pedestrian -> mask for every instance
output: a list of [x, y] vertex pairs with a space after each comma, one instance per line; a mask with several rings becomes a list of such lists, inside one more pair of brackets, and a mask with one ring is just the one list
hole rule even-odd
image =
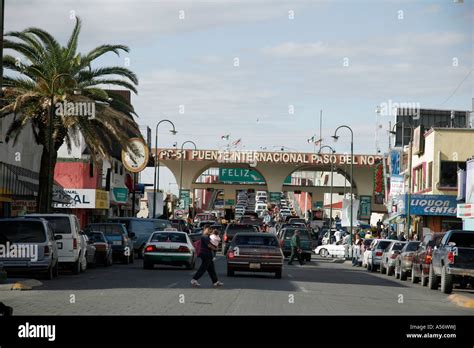
[[213, 261], [215, 260], [216, 252], [218, 248], [221, 241], [218, 230], [217, 229], [213, 229], [211, 232], [210, 237], [211, 244], [217, 249], [212, 251], [213, 255]]
[[406, 241], [405, 235], [404, 232], [402, 232], [399, 237], [399, 240], [402, 241]]
[[334, 234], [336, 244], [340, 242], [341, 238], [341, 231], [339, 230], [337, 230]]
[[359, 258], [361, 254], [361, 248], [362, 240], [360, 237], [359, 233], [356, 233], [354, 242], [353, 243], [353, 249], [352, 266], [360, 265], [359, 264]]
[[291, 265], [295, 257], [297, 258], [300, 264], [301, 265], [305, 264], [304, 263], [301, 258], [301, 250], [300, 231], [298, 230], [297, 229], [291, 239], [291, 255], [289, 260], [288, 265]]
[[211, 242], [210, 236], [211, 230], [207, 225], [204, 229], [203, 234], [200, 241], [200, 245], [199, 256], [201, 259], [201, 264], [198, 270], [192, 279], [191, 283], [193, 287], [199, 287], [200, 285], [198, 281], [206, 271], [207, 271], [212, 281], [214, 287], [220, 287], [224, 284], [218, 280], [213, 259], [213, 251], [218, 250]]

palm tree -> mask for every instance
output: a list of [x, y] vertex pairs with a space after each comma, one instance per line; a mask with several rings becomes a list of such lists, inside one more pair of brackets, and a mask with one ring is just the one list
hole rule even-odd
[[[126, 99], [116, 93], [105, 90], [100, 86], [107, 85], [123, 87], [137, 93], [138, 78], [130, 69], [118, 66], [106, 67], [93, 67], [94, 60], [106, 54], [112, 52], [119, 55], [121, 51], [129, 52], [129, 47], [121, 45], [102, 45], [95, 48], [85, 55], [77, 52], [78, 41], [81, 27], [81, 20], [76, 18], [75, 27], [65, 47], [61, 46], [55, 38], [47, 32], [38, 28], [29, 28], [19, 32], [10, 32], [5, 35], [4, 48], [12, 50], [23, 57], [20, 62], [10, 55], [4, 56], [4, 67], [12, 71], [13, 75], [4, 77], [4, 87], [3, 106], [0, 110], [0, 118], [14, 113], [14, 120], [9, 126], [6, 139], [15, 142], [25, 127], [32, 127], [36, 143], [43, 145], [39, 177], [38, 211], [49, 212], [51, 208], [50, 203], [49, 176], [53, 175], [59, 147], [65, 142], [69, 151], [73, 143], [77, 144], [82, 134], [93, 161], [110, 158], [110, 149], [119, 144], [123, 150], [130, 136], [141, 137], [137, 124], [133, 118], [136, 114], [133, 108]], [[74, 103], [94, 103], [95, 118], [87, 118], [70, 110], [66, 113], [58, 114], [55, 106], [66, 101]], [[51, 135], [48, 130], [50, 115], [54, 115], [51, 127]]]

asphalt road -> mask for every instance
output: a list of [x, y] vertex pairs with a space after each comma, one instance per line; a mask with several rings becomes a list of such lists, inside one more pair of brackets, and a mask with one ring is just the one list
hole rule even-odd
[[[333, 262], [329, 259], [316, 259], [302, 267], [296, 266], [285, 266], [282, 279], [274, 279], [272, 274], [238, 274], [230, 278], [225, 275], [225, 260], [221, 255], [216, 262], [218, 276], [224, 283], [224, 288], [214, 289], [207, 274], [200, 280], [202, 287], [198, 289], [191, 288], [190, 280], [195, 271], [166, 267], [144, 270], [140, 259], [131, 265], [116, 264], [108, 268], [98, 267], [80, 275], [62, 274], [57, 279], [43, 282], [43, 286], [27, 291], [0, 291], [0, 301], [14, 308], [14, 314], [19, 315], [192, 315], [392, 315], [474, 315], [474, 309], [460, 307], [448, 299], [448, 295], [377, 273], [369, 273], [361, 268], [355, 268], [347, 263]], [[454, 290], [474, 299], [474, 290]]]

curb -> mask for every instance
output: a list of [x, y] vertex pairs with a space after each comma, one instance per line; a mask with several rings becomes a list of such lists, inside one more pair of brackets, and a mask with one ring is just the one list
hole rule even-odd
[[39, 287], [43, 285], [43, 283], [37, 280], [33, 279], [28, 279], [24, 280], [20, 280], [14, 283], [4, 284], [0, 284], [0, 291], [21, 290], [31, 290], [36, 287]]
[[474, 308], [474, 298], [472, 298], [465, 296], [457, 294], [453, 294], [447, 297], [452, 302], [458, 306], [465, 308]]

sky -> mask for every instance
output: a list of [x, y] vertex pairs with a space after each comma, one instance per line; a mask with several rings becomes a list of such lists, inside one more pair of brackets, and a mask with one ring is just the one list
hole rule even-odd
[[[118, 57], [112, 54], [97, 61], [97, 66], [110, 65], [127, 66], [139, 76], [138, 94], [131, 97], [139, 118], [136, 122], [154, 129], [159, 120], [168, 119], [176, 124], [177, 134], [172, 136], [166, 123], [159, 128], [159, 147], [168, 147], [191, 139], [202, 149], [223, 148], [228, 143], [220, 137], [229, 134], [231, 142], [240, 139], [239, 150], [276, 150], [284, 146], [290, 151], [313, 152], [313, 145], [306, 142], [309, 137], [322, 133], [323, 144], [334, 146], [339, 153], [348, 152], [350, 144], [350, 134], [343, 133], [336, 144], [330, 137], [338, 125], [346, 124], [354, 129], [354, 153], [375, 154], [377, 138], [379, 150], [385, 152], [388, 144], [388, 124], [394, 117], [375, 114], [377, 106], [396, 102], [415, 103], [422, 108], [471, 110], [473, 93], [473, 0], [406, 0], [402, 1], [358, 0], [311, 1], [307, 0], [173, 0], [5, 0], [5, 31], [39, 27], [51, 33], [64, 44], [73, 28], [75, 15], [83, 20], [79, 49], [86, 52], [103, 43], [128, 45], [131, 51]], [[162, 170], [162, 188], [176, 190], [175, 180], [168, 170]], [[143, 176], [143, 181], [152, 182], [148, 169]], [[319, 128], [319, 116], [322, 109], [323, 127]]]

